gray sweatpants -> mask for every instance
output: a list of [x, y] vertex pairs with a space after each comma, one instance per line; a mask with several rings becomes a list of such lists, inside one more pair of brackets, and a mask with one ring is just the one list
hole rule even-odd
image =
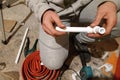
[[[64, 63], [64, 62], [68, 56], [69, 46], [69, 34], [67, 34], [63, 36], [58, 37], [54, 37], [49, 35], [43, 31], [42, 27], [40, 27], [39, 43], [40, 47], [40, 54], [41, 60], [45, 66], [49, 68], [50, 69], [59, 69]], [[81, 24], [84, 23], [91, 23], [94, 19], [95, 17], [98, 4], [94, 2], [92, 2], [82, 10], [80, 14], [79, 20]], [[85, 43], [90, 42], [94, 42], [95, 40], [95, 39], [87, 37], [85, 33], [78, 33], [80, 34], [76, 35], [76, 37], [80, 42]], [[112, 31], [110, 37], [116, 37], [120, 36], [120, 12], [118, 12], [118, 21], [116, 26]], [[70, 23], [71, 23], [69, 19], [65, 19], [64, 21], [63, 19], [63, 23], [67, 26], [71, 26]]]

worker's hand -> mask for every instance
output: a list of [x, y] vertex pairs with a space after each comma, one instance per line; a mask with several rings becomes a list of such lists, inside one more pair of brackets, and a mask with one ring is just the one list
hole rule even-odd
[[54, 11], [50, 10], [46, 11], [43, 15], [42, 22], [42, 27], [44, 31], [50, 35], [54, 36], [58, 36], [66, 34], [64, 33], [66, 32], [62, 32], [55, 30], [55, 26], [58, 26], [62, 28], [66, 28], [65, 27], [62, 23], [59, 17]]
[[99, 25], [102, 19], [105, 19], [105, 21], [102, 26], [102, 28], [103, 26], [106, 30], [105, 34], [102, 35], [98, 34], [88, 34], [89, 37], [92, 37], [97, 38], [105, 36], [111, 33], [112, 28], [116, 25], [117, 21], [117, 8], [115, 4], [111, 2], [106, 2], [104, 3], [98, 7], [97, 13], [96, 17], [94, 21], [90, 26], [94, 27], [95, 26]]

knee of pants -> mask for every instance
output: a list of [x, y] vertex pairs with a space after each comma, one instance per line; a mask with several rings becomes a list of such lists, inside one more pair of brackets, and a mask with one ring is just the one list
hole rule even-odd
[[[61, 50], [61, 49], [57, 51], [52, 51], [51, 53], [47, 52], [41, 53], [40, 58], [41, 56], [41, 60], [45, 66], [49, 69], [53, 70], [60, 69], [63, 65], [68, 56], [68, 51], [66, 50]], [[44, 53], [45, 53], [45, 54], [44, 55]]]
[[52, 69], [52, 70], [61, 68], [64, 63], [64, 62], [66, 59], [68, 55], [69, 41], [69, 36], [67, 34], [63, 36], [57, 37], [56, 38], [51, 36], [47, 34], [43, 31], [39, 32], [41, 33], [40, 36], [39, 42], [40, 54], [41, 60], [42, 62], [47, 68]]
[[66, 49], [62, 49], [64, 48], [60, 49], [54, 50], [55, 49], [51, 50], [46, 49], [48, 50], [41, 50], [41, 55], [40, 53], [41, 60], [45, 66], [49, 69], [53, 70], [60, 69], [63, 65], [68, 56], [68, 50]]
[[57, 60], [52, 61], [54, 60], [50, 60], [46, 63], [43, 63], [47, 68], [51, 70], [55, 70], [59, 69], [63, 66], [64, 62], [56, 61]]
[[57, 49], [58, 48], [54, 49], [56, 48], [53, 49], [48, 47], [41, 43], [40, 46], [41, 44], [40, 49], [40, 57], [43, 64], [48, 68], [52, 70], [61, 68], [63, 65], [65, 60], [67, 59], [68, 55], [68, 49], [66, 49], [67, 47], [67, 45], [65, 49], [65, 47], [60, 47]]

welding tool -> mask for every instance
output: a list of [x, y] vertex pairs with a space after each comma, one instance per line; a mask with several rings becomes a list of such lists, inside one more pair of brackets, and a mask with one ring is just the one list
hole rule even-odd
[[87, 61], [90, 61], [91, 57], [87, 47], [86, 45], [81, 43], [75, 38], [74, 39], [74, 44], [77, 51], [80, 57], [82, 65], [82, 68], [79, 73], [80, 75], [81, 80], [88, 80], [88, 79], [93, 77], [93, 75], [92, 68], [89, 66], [87, 66]]

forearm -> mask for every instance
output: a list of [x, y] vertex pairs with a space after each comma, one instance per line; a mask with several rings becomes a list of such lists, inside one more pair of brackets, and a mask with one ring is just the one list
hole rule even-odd
[[48, 4], [46, 0], [26, 0], [27, 7], [28, 5], [31, 9], [35, 14], [35, 15], [40, 21], [41, 23], [41, 19], [43, 14], [46, 10], [51, 9], [51, 8]]

